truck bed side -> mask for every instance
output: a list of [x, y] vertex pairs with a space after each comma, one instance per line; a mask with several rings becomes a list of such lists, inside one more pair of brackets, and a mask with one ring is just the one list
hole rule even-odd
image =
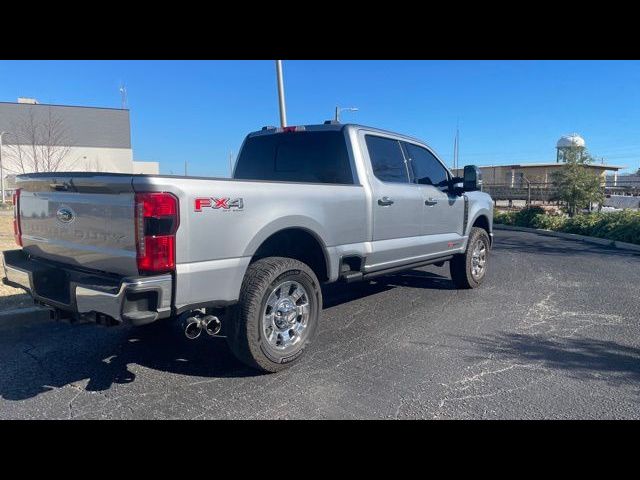
[[[367, 240], [366, 222], [367, 204], [364, 189], [358, 185], [341, 185], [186, 178], [182, 177], [134, 176], [133, 187], [135, 191], [163, 191], [173, 193], [180, 201], [180, 226], [176, 235], [176, 306], [205, 302], [213, 297], [225, 303], [236, 301], [244, 273], [252, 256], [264, 241], [277, 232], [289, 228], [306, 229], [329, 251], [335, 246], [362, 243]], [[327, 262], [330, 269], [328, 276], [337, 279], [337, 262]]]

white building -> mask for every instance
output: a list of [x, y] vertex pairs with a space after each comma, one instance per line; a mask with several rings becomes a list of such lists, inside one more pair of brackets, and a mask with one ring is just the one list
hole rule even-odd
[[0, 133], [4, 132], [2, 139], [2, 162], [5, 175], [43, 171], [84, 171], [158, 174], [160, 169], [158, 162], [134, 161], [131, 143], [130, 115], [129, 110], [121, 109], [40, 104], [34, 99], [19, 98], [17, 103], [9, 102], [0, 102]]

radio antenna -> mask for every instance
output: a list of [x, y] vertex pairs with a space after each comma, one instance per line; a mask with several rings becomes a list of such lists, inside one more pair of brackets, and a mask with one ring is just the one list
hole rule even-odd
[[121, 95], [121, 107], [123, 110], [127, 108], [127, 95], [126, 86], [122, 83], [119, 88], [119, 91]]
[[455, 170], [459, 167], [458, 163], [459, 147], [459, 127], [457, 122], [456, 133], [454, 140], [453, 161], [453, 169]]

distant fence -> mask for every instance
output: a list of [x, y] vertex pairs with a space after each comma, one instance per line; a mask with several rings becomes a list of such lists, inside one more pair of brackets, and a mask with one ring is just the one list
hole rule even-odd
[[604, 206], [617, 208], [622, 209], [640, 209], [640, 196], [608, 195], [605, 199]]
[[495, 200], [524, 200], [529, 202], [533, 201], [546, 202], [557, 200], [557, 188], [549, 183], [532, 183], [528, 185], [516, 185], [512, 186], [509, 184], [485, 184], [482, 185], [482, 190], [487, 193]]
[[[487, 193], [496, 201], [502, 201], [523, 200], [528, 203], [533, 202], [553, 202], [558, 200], [558, 189], [550, 182], [532, 182], [520, 181], [513, 184], [501, 184], [483, 183], [482, 190]], [[635, 199], [640, 197], [640, 181], [631, 182], [627, 181], [624, 184], [615, 186], [608, 182], [602, 186], [603, 192], [606, 197], [632, 197], [633, 199], [617, 201], [605, 202], [605, 206], [609, 203], [614, 207], [616, 202], [622, 205], [635, 205]], [[622, 208], [638, 208], [636, 205]]]

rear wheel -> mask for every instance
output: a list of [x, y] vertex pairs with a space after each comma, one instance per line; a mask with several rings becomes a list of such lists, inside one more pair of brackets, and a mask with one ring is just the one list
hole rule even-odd
[[477, 227], [472, 227], [469, 237], [466, 252], [462, 254], [455, 255], [450, 262], [450, 271], [453, 282], [458, 288], [465, 289], [477, 288], [482, 282], [486, 274], [488, 262], [490, 243], [489, 236], [485, 230]]
[[247, 365], [262, 371], [271, 372], [282, 370], [301, 357], [314, 336], [322, 306], [322, 296], [318, 279], [312, 270], [306, 264], [294, 259], [282, 257], [269, 257], [254, 262], [249, 266], [242, 285], [239, 302], [229, 323], [228, 343], [234, 354]]

